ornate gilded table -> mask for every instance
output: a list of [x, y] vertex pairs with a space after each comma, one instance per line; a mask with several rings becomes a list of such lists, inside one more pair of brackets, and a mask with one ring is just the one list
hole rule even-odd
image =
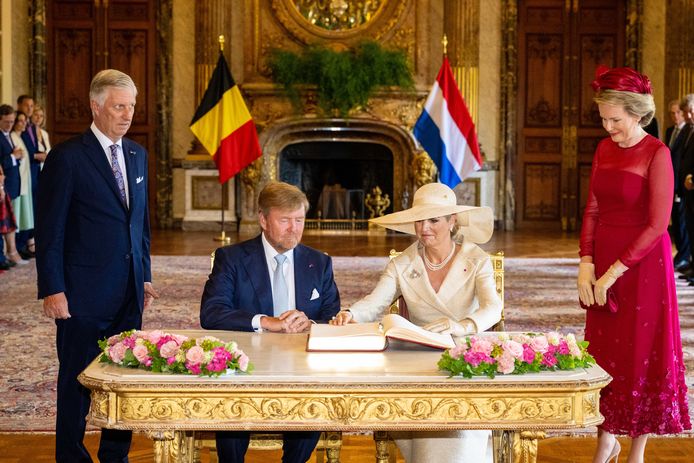
[[366, 353], [305, 353], [306, 335], [212, 331], [179, 331], [191, 337], [210, 335], [237, 342], [256, 366], [251, 375], [229, 375], [216, 378], [160, 374], [93, 362], [78, 378], [92, 393], [92, 403], [88, 421], [94, 426], [147, 432], [155, 441], [156, 461], [191, 461], [193, 455], [192, 430], [299, 430], [354, 431], [493, 429], [496, 462], [535, 462], [537, 438], [543, 438], [545, 430], [577, 428], [599, 424], [603, 418], [599, 411], [599, 392], [612, 378], [599, 367], [566, 372], [474, 378], [449, 378], [435, 367], [441, 352], [405, 343], [392, 343], [386, 352]]

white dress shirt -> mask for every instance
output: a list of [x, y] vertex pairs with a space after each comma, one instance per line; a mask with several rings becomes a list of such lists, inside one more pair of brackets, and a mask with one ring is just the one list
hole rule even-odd
[[126, 204], [129, 208], [129, 195], [128, 174], [126, 169], [122, 144], [122, 139], [117, 140], [115, 143], [105, 135], [96, 127], [95, 123], [91, 123], [91, 129], [104, 151], [109, 166], [112, 166], [111, 159], [111, 153], [110, 146], [114, 144], [118, 146], [117, 152], [118, 164], [120, 168], [123, 178], [125, 189]]
[[[2, 132], [3, 135], [14, 150], [15, 145], [11, 138], [10, 132]], [[10, 157], [12, 161], [12, 166], [16, 166], [18, 162], [17, 158], [12, 153]]]
[[[296, 308], [293, 257], [293, 249], [283, 253], [287, 258], [283, 266], [283, 270], [288, 289], [288, 301], [290, 309]], [[268, 241], [262, 232], [261, 239], [263, 245], [267, 268], [269, 273], [269, 278], [271, 286], [271, 291], [274, 295], [273, 279], [275, 270], [278, 264], [274, 257], [279, 253]], [[260, 319], [267, 315], [261, 314], [256, 314], [252, 320], [252, 326], [255, 331], [262, 331], [260, 323]]]

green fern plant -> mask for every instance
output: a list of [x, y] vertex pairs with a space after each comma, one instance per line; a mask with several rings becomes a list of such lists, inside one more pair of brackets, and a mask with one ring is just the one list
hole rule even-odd
[[299, 53], [276, 49], [272, 52], [269, 63], [273, 81], [283, 86], [296, 109], [302, 109], [302, 103], [297, 85], [315, 86], [317, 91], [317, 101], [320, 108], [327, 114], [336, 113], [345, 117], [352, 109], [365, 105], [378, 86], [397, 86], [409, 90], [414, 88], [413, 78], [405, 53], [399, 50], [386, 50], [374, 41], [366, 41], [350, 50], [338, 52], [322, 46], [309, 46]]

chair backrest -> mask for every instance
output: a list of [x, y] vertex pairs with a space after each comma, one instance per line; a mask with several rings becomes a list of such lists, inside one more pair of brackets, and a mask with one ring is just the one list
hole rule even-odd
[[[494, 254], [489, 254], [493, 269], [493, 275], [497, 293], [501, 301], [501, 306], [502, 308], [500, 320], [490, 329], [493, 331], [504, 331], [505, 325], [504, 294], [504, 251], [499, 251]], [[401, 297], [392, 303], [388, 312], [402, 315], [407, 318], [407, 308], [404, 299]], [[389, 258], [392, 259], [401, 254], [401, 252], [391, 249], [389, 254]]]

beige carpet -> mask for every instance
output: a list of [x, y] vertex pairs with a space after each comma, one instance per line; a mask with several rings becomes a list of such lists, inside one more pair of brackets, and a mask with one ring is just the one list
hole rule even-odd
[[[0, 432], [14, 431], [29, 432], [52, 431], [54, 426], [55, 384], [57, 371], [53, 322], [43, 317], [40, 302], [36, 300], [35, 269], [33, 264], [0, 275], [0, 428]], [[507, 330], [520, 331], [541, 331], [555, 329], [582, 335], [584, 312], [577, 307], [575, 287], [577, 259], [536, 259], [506, 258], [506, 295], [505, 297]], [[209, 269], [209, 257], [157, 256], [153, 258], [153, 279], [161, 297], [144, 316], [144, 328], [188, 329], [199, 328], [198, 314], [200, 297]], [[335, 275], [344, 306], [348, 306], [371, 290], [386, 262], [387, 258], [334, 257]], [[688, 371], [694, 374], [694, 289], [678, 283], [683, 344]], [[690, 374], [687, 380], [690, 390], [694, 390], [694, 376]]]

